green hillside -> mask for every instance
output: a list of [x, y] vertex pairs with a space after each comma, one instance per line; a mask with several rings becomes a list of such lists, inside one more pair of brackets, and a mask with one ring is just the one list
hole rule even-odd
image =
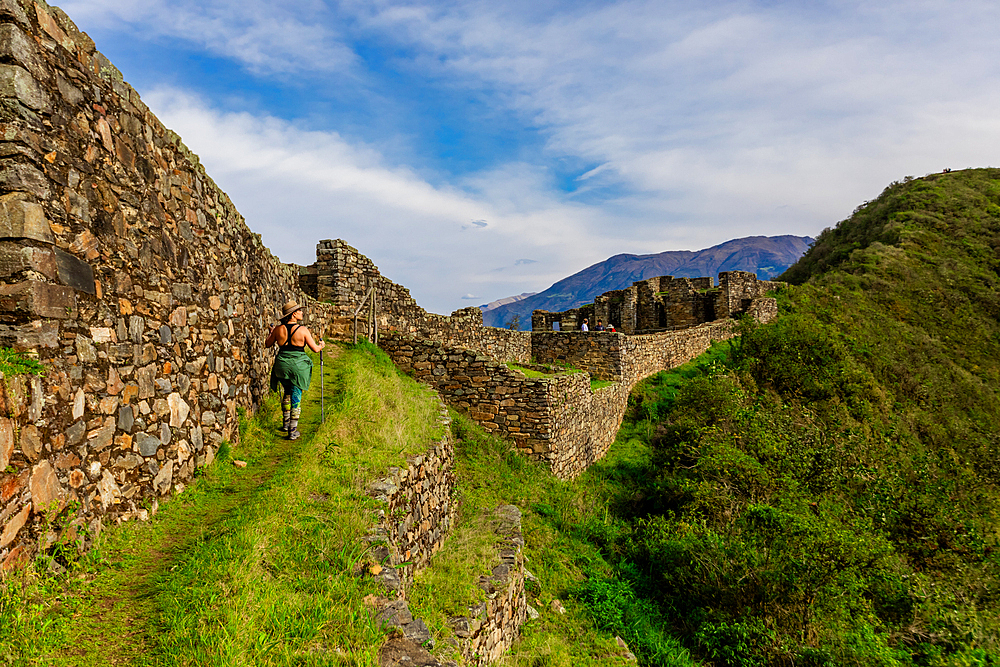
[[[780, 295], [781, 318], [765, 328], [747, 324], [741, 341], [716, 351], [719, 360], [687, 373], [687, 379], [663, 374], [638, 388], [632, 420], [620, 434], [650, 445], [650, 462], [633, 477], [646, 482], [621, 502], [604, 551], [617, 567], [615, 577], [588, 583], [595, 613], [608, 628], [629, 605], [611, 602], [628, 596], [654, 604], [659, 624], [680, 639], [698, 660], [717, 665], [991, 665], [1000, 663], [1000, 466], [998, 448], [1000, 417], [1000, 276], [1000, 169], [946, 173], [894, 184], [833, 229], [822, 232], [813, 248], [783, 278], [795, 284]], [[645, 664], [680, 664], [639, 656]]]

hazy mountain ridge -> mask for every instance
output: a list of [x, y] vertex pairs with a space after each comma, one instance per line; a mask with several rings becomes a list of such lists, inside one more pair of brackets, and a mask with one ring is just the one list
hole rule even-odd
[[650, 255], [619, 254], [559, 281], [540, 293], [484, 312], [484, 323], [488, 326], [504, 327], [515, 315], [519, 316], [522, 329], [530, 328], [531, 312], [537, 309], [561, 311], [593, 301], [594, 297], [611, 290], [628, 288], [633, 282], [663, 275], [686, 277], [716, 276], [721, 271], [737, 270], [754, 272], [763, 279], [769, 279], [780, 274], [797, 261], [813, 242], [812, 237], [786, 236], [755, 236], [736, 239], [699, 251], [668, 251]]
[[503, 298], [478, 306], [484, 313], [505, 305], [511, 304], [537, 294], [537, 292], [525, 292], [518, 295]]

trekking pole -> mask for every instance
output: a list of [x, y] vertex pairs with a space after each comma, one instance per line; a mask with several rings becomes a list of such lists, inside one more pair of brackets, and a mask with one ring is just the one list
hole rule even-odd
[[323, 352], [321, 348], [320, 352], [321, 378], [321, 423], [325, 423], [325, 378], [324, 369]]

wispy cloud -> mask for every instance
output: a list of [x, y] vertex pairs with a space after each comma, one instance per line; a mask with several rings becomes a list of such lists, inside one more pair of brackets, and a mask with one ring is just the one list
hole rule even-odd
[[73, 19], [95, 26], [125, 31], [140, 31], [149, 37], [169, 38], [191, 43], [210, 53], [235, 60], [255, 72], [265, 74], [283, 74], [306, 71], [348, 71], [357, 60], [354, 50], [343, 41], [339, 24], [335, 16], [321, 0], [304, 0], [300, 2], [272, 2], [264, 0], [213, 0], [209, 2], [190, 0], [67, 0], [60, 5]]
[[[1000, 127], [992, 111], [1000, 99], [989, 54], [998, 52], [1000, 34], [990, 29], [1000, 18], [1000, 6], [980, 1], [949, 5], [901, 2], [812, 6], [783, 3], [721, 2], [706, 8], [678, 2], [635, 0], [604, 5], [582, 4], [547, 5], [548, 15], [488, 2], [451, 4], [407, 3], [405, 10], [392, 3], [375, 4], [368, 24], [424, 51], [413, 65], [499, 89], [504, 100], [546, 131], [552, 155], [575, 155], [600, 164], [579, 179], [612, 181], [659, 199], [661, 208], [701, 225], [738, 214], [745, 224], [777, 224], [786, 232], [846, 212], [896, 177], [940, 169], [946, 161], [979, 166], [994, 158]], [[775, 198], [790, 207], [788, 216], [774, 221]]]
[[[542, 282], [553, 282], [591, 256], [603, 241], [580, 228], [581, 221], [594, 222], [595, 212], [561, 202], [549, 193], [547, 182], [525, 166], [479, 174], [464, 181], [462, 186], [434, 187], [406, 166], [392, 165], [386, 157], [369, 146], [351, 142], [333, 132], [305, 131], [281, 119], [218, 111], [199, 98], [175, 89], [161, 89], [143, 97], [152, 110], [198, 153], [209, 174], [231, 196], [253, 230], [261, 234], [266, 245], [285, 261], [306, 264], [314, 262], [314, 240], [341, 237], [377, 261], [386, 276], [409, 287], [421, 305], [435, 312], [449, 312], [464, 289], [477, 285], [489, 288], [492, 298], [520, 292]], [[499, 257], [521, 257], [527, 252], [548, 258], [544, 270], [519, 271], [498, 281], [482, 271]], [[472, 236], [460, 232], [468, 220], [491, 222]]]
[[[746, 234], [816, 234], [902, 176], [992, 163], [1000, 143], [996, 54], [1000, 49], [1000, 5], [986, 1], [788, 3], [742, 0], [695, 4], [669, 0], [623, 0], [616, 3], [461, 0], [307, 0], [300, 2], [157, 0], [71, 0], [63, 7], [79, 22], [136, 39], [173, 40], [240, 64], [247, 75], [223, 103], [202, 87], [203, 99], [164, 89], [147, 101], [202, 159], [251, 223], [283, 259], [304, 263], [312, 261], [300, 238], [343, 237], [377, 261], [388, 276], [410, 287], [421, 303], [440, 313], [460, 304], [466, 291], [490, 299], [537, 289], [615, 253], [697, 249]], [[328, 107], [257, 105], [283, 112], [223, 113], [240, 107], [240, 94], [280, 101], [311, 87]], [[344, 79], [350, 78], [365, 108], [344, 124], [335, 89]], [[494, 141], [506, 151], [498, 157], [462, 133], [493, 132], [498, 114], [513, 130]], [[441, 124], [446, 114], [462, 127]]]

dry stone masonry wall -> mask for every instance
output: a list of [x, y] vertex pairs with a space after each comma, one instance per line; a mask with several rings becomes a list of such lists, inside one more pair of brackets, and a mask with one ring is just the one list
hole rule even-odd
[[498, 508], [495, 513], [497, 535], [499, 540], [498, 563], [489, 574], [480, 576], [478, 585], [486, 595], [485, 600], [469, 610], [469, 615], [449, 618], [449, 624], [457, 639], [466, 665], [488, 665], [498, 660], [518, 636], [521, 628], [528, 616], [528, 605], [525, 593], [525, 572], [523, 550], [524, 542], [521, 529], [521, 512], [515, 505], [505, 505]]
[[[274, 321], [277, 307], [288, 298], [301, 299], [297, 268], [282, 263], [270, 253], [176, 135], [159, 122], [114, 67], [61, 11], [39, 2], [0, 0], [0, 343], [40, 359], [47, 369], [43, 377], [23, 380], [11, 422], [0, 422], [0, 489], [0, 563], [13, 564], [36, 537], [46, 544], [60, 538], [56, 532], [36, 535], [47, 520], [71, 503], [78, 508], [66, 536], [72, 537], [104, 515], [121, 516], [139, 511], [144, 501], [183, 487], [197, 466], [210, 462], [222, 441], [238, 438], [238, 410], [253, 408], [264, 396], [271, 355], [262, 349], [262, 335]], [[325, 329], [331, 307], [310, 307], [311, 325], [320, 332]]]
[[[374, 288], [376, 317], [379, 331], [392, 331], [438, 341], [452, 346], [474, 350], [503, 362], [528, 362], [530, 355], [530, 333], [483, 326], [481, 309], [473, 307], [458, 310], [447, 316], [429, 313], [419, 306], [406, 288], [385, 278], [372, 261], [342, 240], [322, 240], [317, 246], [317, 262], [300, 270], [302, 289], [317, 300], [331, 304], [333, 308], [331, 333], [347, 340], [354, 335], [355, 313], [364, 300], [370, 288]], [[369, 336], [369, 307], [367, 303], [358, 317], [359, 336]]]
[[[448, 403], [463, 411], [487, 430], [507, 436], [525, 455], [549, 462], [553, 473], [562, 478], [572, 478], [603, 457], [614, 440], [626, 408], [629, 393], [638, 381], [655, 373], [681, 365], [705, 352], [713, 342], [731, 338], [736, 332], [736, 321], [725, 320], [680, 331], [633, 336], [604, 332], [532, 332], [532, 356], [538, 363], [568, 366], [585, 371], [530, 378], [520, 372], [474, 351], [453, 348], [438, 342], [390, 333], [380, 339], [380, 345], [401, 369], [435, 388]], [[614, 383], [595, 390], [591, 388], [591, 377]]]
[[446, 429], [440, 441], [423, 454], [409, 457], [407, 467], [391, 467], [387, 476], [376, 481], [369, 488], [369, 494], [379, 502], [378, 521], [372, 540], [375, 545], [372, 556], [384, 566], [383, 580], [390, 589], [401, 595], [415, 572], [426, 566], [433, 554], [439, 550], [452, 526], [456, 510], [454, 499], [455, 482], [454, 463], [454, 451], [447, 410], [443, 405], [439, 421]]
[[[377, 523], [369, 540], [374, 545], [369, 558], [379, 564], [377, 575], [385, 585], [387, 597], [382, 601], [376, 617], [382, 625], [397, 629], [402, 636], [388, 643], [382, 650], [383, 664], [404, 664], [441, 664], [421, 647], [431, 638], [423, 619], [413, 617], [406, 599], [407, 590], [415, 574], [431, 563], [432, 557], [442, 546], [455, 518], [455, 498], [454, 450], [447, 411], [443, 405], [439, 421], [446, 429], [444, 437], [423, 454], [409, 457], [406, 468], [392, 467], [386, 476], [370, 485], [369, 492], [380, 504]], [[478, 584], [485, 594], [486, 600], [470, 609], [467, 616], [453, 618], [450, 623], [460, 651], [468, 664], [485, 665], [497, 660], [516, 638], [527, 615], [527, 601], [524, 591], [525, 575], [519, 510], [513, 506], [503, 506], [496, 511], [495, 524], [498, 537], [497, 565], [479, 579]]]

